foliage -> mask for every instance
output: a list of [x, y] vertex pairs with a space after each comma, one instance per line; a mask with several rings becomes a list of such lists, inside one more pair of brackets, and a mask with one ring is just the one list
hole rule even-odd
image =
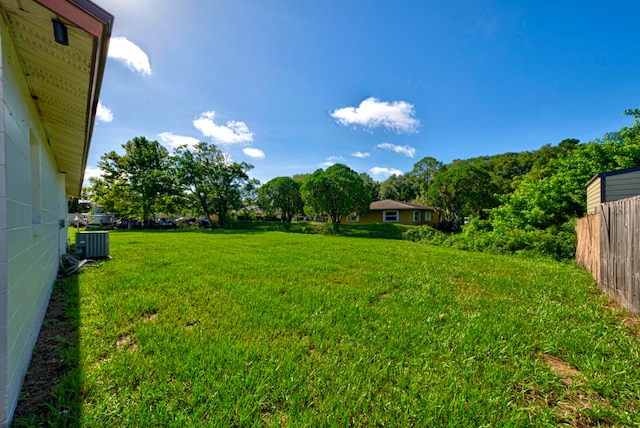
[[575, 139], [565, 139], [556, 146], [546, 144], [536, 151], [511, 152], [489, 156], [482, 156], [462, 160], [458, 159], [447, 165], [447, 169], [468, 165], [473, 165], [484, 170], [490, 175], [497, 194], [501, 195], [511, 193], [515, 188], [520, 178], [528, 174], [538, 177], [548, 176], [555, 172], [553, 160], [566, 155], [578, 146], [579, 140]]
[[387, 199], [403, 201], [411, 201], [417, 198], [419, 194], [419, 189], [418, 184], [414, 178], [409, 174], [404, 174], [402, 175], [392, 175], [380, 184], [379, 195], [380, 200], [385, 200]]
[[470, 224], [465, 226], [462, 233], [447, 233], [425, 226], [405, 232], [404, 238], [415, 242], [421, 242], [433, 245], [440, 245], [461, 250], [485, 252], [496, 254], [502, 254], [519, 253], [530, 256], [549, 257], [556, 260], [571, 260], [575, 257], [576, 235], [572, 230], [532, 230], [514, 229], [507, 231], [494, 231], [488, 222], [483, 220], [472, 221]]
[[360, 177], [361, 177], [364, 183], [368, 188], [371, 194], [372, 200], [376, 201], [380, 200], [380, 190], [381, 184], [373, 179], [369, 174], [365, 173], [360, 173]]
[[[179, 232], [113, 232], [110, 237], [112, 259], [79, 274], [77, 383], [68, 385], [82, 400], [65, 415], [78, 421], [70, 426], [486, 426], [638, 426], [640, 400], [640, 342], [623, 321], [622, 315], [599, 296], [591, 276], [574, 265], [550, 261], [464, 252], [407, 242], [293, 234], [225, 231]], [[573, 369], [557, 371], [546, 362], [550, 357]]]
[[358, 174], [344, 164], [334, 164], [325, 170], [319, 169], [306, 179], [301, 188], [301, 193], [305, 206], [305, 211], [311, 214], [327, 213], [331, 220], [336, 231], [339, 230], [339, 226], [343, 216], [354, 214], [359, 215], [364, 215], [369, 212], [372, 199], [369, 189]]
[[293, 180], [302, 184], [311, 174], [306, 173], [303, 173], [299, 174], [294, 174], [292, 178], [293, 178]]
[[440, 161], [432, 157], [425, 157], [413, 165], [413, 169], [408, 175], [413, 178], [417, 185], [419, 191], [419, 195], [422, 201], [428, 201], [428, 190], [433, 179], [441, 172], [445, 171], [445, 165]]
[[228, 227], [230, 223], [230, 214], [232, 210], [242, 207], [242, 189], [253, 185], [246, 172], [251, 169], [252, 165], [244, 163], [229, 162], [228, 156], [217, 149], [215, 145], [201, 142], [192, 147], [182, 146], [176, 149], [176, 154], [173, 158], [173, 163], [176, 174], [182, 185], [197, 204], [201, 214], [210, 219], [213, 214], [218, 215], [218, 224], [222, 227]]
[[454, 221], [464, 216], [486, 217], [485, 210], [497, 206], [497, 201], [494, 196], [495, 188], [490, 175], [485, 171], [473, 165], [465, 165], [450, 169], [437, 175], [428, 190], [428, 200], [439, 209], [444, 221]]
[[91, 178], [91, 191], [96, 203], [104, 207], [108, 212], [112, 212], [124, 217], [136, 217], [146, 220], [152, 218], [156, 213], [168, 211], [172, 211], [182, 202], [177, 189], [175, 177], [169, 171], [170, 160], [168, 151], [156, 141], [149, 141], [144, 137], [136, 137], [121, 146], [125, 149], [125, 155], [119, 155], [114, 150], [102, 156], [97, 166], [105, 173], [99, 178]]
[[244, 207], [249, 207], [257, 205], [259, 193], [260, 184], [261, 184], [259, 180], [254, 178], [250, 178], [244, 186], [240, 187], [242, 203], [243, 203]]
[[300, 192], [301, 183], [295, 181], [292, 177], [277, 177], [267, 182], [259, 188], [257, 204], [266, 212], [268, 216], [274, 216], [279, 213], [283, 222], [291, 222], [294, 216], [303, 212], [304, 206]]
[[575, 218], [583, 216], [586, 210], [586, 185], [593, 176], [601, 172], [632, 167], [640, 164], [640, 122], [636, 121], [631, 128], [624, 127], [619, 132], [606, 134], [603, 139], [576, 146], [570, 146], [570, 150], [564, 151], [564, 155], [551, 160], [546, 168], [550, 175], [541, 175], [534, 171], [523, 178], [513, 193], [500, 197], [502, 205], [492, 210], [491, 215], [493, 227], [499, 231], [508, 231], [516, 228], [528, 230], [557, 227]]

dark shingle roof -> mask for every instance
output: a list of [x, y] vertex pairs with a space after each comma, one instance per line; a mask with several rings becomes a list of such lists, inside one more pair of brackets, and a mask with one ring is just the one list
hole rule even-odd
[[428, 206], [419, 204], [390, 200], [385, 200], [372, 202], [369, 209], [374, 210], [389, 210], [391, 209], [396, 210], [433, 210], [433, 208]]

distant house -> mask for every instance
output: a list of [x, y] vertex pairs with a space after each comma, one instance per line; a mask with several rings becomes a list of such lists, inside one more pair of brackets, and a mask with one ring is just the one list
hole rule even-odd
[[640, 165], [638, 166], [621, 170], [600, 173], [594, 176], [586, 185], [587, 195], [587, 213], [592, 215], [595, 211], [597, 206], [603, 203], [627, 198], [640, 195]]
[[435, 226], [438, 222], [438, 217], [434, 208], [425, 205], [403, 202], [392, 200], [384, 200], [371, 203], [370, 208], [370, 213], [365, 216], [348, 216], [342, 219], [342, 223], [358, 223], [362, 224], [369, 223], [395, 223], [409, 225], [428, 225]]
[[6, 427], [11, 421], [22, 384], [47, 306], [62, 254], [66, 252], [67, 230], [67, 195], [79, 196], [83, 180], [112, 26], [113, 16], [87, 0], [0, 0], [0, 345], [0, 427]]

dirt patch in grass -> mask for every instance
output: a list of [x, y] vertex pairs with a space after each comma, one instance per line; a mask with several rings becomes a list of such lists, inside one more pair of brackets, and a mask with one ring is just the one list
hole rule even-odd
[[559, 376], [562, 383], [569, 387], [575, 386], [573, 384], [580, 385], [584, 381], [584, 377], [582, 373], [567, 362], [553, 355], [547, 354], [543, 354], [542, 357], [545, 363]]
[[136, 352], [138, 348], [134, 341], [132, 336], [128, 334], [123, 334], [117, 339], [116, 346], [119, 351]]
[[599, 394], [585, 392], [579, 388], [588, 380], [580, 371], [567, 362], [556, 356], [549, 354], [542, 354], [542, 359], [558, 376], [563, 384], [568, 388], [567, 393], [560, 399], [554, 400], [555, 407], [554, 412], [557, 422], [573, 427], [610, 426], [610, 421], [605, 419], [596, 421], [591, 420], [584, 412], [592, 409], [595, 404], [607, 406], [610, 404]]
[[623, 318], [623, 324], [630, 330], [631, 334], [635, 335], [639, 340], [640, 338], [640, 323], [637, 318], [629, 316]]
[[142, 320], [145, 323], [153, 321], [158, 317], [158, 310], [154, 310], [144, 316]]
[[19, 401], [13, 419], [13, 426], [21, 426], [29, 420], [45, 421], [51, 411], [49, 405], [56, 409], [56, 401], [52, 393], [61, 380], [70, 370], [69, 365], [63, 360], [61, 351], [69, 344], [75, 344], [77, 340], [77, 333], [71, 320], [67, 315], [67, 291], [58, 281], [54, 287], [47, 311], [39, 335], [22, 388]]

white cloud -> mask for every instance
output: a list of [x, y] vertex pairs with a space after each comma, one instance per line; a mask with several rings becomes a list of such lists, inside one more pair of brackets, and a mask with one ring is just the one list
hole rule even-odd
[[84, 180], [86, 181], [90, 178], [97, 178], [101, 177], [104, 173], [105, 172], [96, 167], [87, 166], [85, 169], [84, 176]]
[[151, 69], [148, 56], [143, 50], [134, 43], [130, 41], [125, 37], [112, 37], [110, 41], [108, 56], [109, 57], [125, 63], [131, 71], [137, 72], [143, 75], [151, 75]]
[[200, 131], [204, 136], [209, 137], [216, 142], [226, 144], [253, 142], [253, 134], [248, 128], [244, 122], [236, 121], [228, 121], [226, 126], [214, 124], [215, 111], [209, 111], [201, 114], [199, 118], [194, 120], [193, 123], [194, 127]]
[[176, 148], [180, 146], [185, 145], [192, 147], [196, 145], [200, 141], [194, 137], [174, 135], [172, 132], [163, 132], [158, 135], [163, 143], [171, 148]]
[[256, 159], [263, 159], [266, 157], [264, 152], [262, 150], [254, 148], [243, 148], [243, 153], [249, 157]]
[[111, 110], [103, 105], [99, 102], [97, 108], [96, 115], [96, 119], [100, 121], [108, 123], [113, 121], [113, 115]]
[[394, 168], [378, 167], [374, 167], [370, 169], [370, 171], [371, 175], [375, 177], [382, 177], [387, 178], [391, 176], [392, 175], [397, 175], [399, 176], [403, 174], [400, 170]]
[[360, 152], [358, 151], [353, 153], [352, 152], [351, 156], [359, 158], [366, 158], [370, 156], [370, 153], [366, 152]]
[[340, 163], [344, 162], [344, 158], [341, 156], [331, 156], [327, 158], [325, 162], [321, 163], [320, 166], [323, 167], [327, 168], [336, 164], [336, 163]]
[[416, 132], [420, 124], [419, 120], [414, 118], [414, 106], [404, 101], [382, 102], [372, 96], [362, 101], [358, 107], [346, 107], [334, 110], [330, 115], [340, 124], [345, 126], [354, 125], [370, 128], [383, 127], [389, 130], [400, 133], [405, 133]]
[[377, 148], [394, 151], [394, 152], [413, 158], [415, 154], [416, 149], [412, 147], [407, 145], [401, 146], [388, 143], [383, 143], [376, 145]]

